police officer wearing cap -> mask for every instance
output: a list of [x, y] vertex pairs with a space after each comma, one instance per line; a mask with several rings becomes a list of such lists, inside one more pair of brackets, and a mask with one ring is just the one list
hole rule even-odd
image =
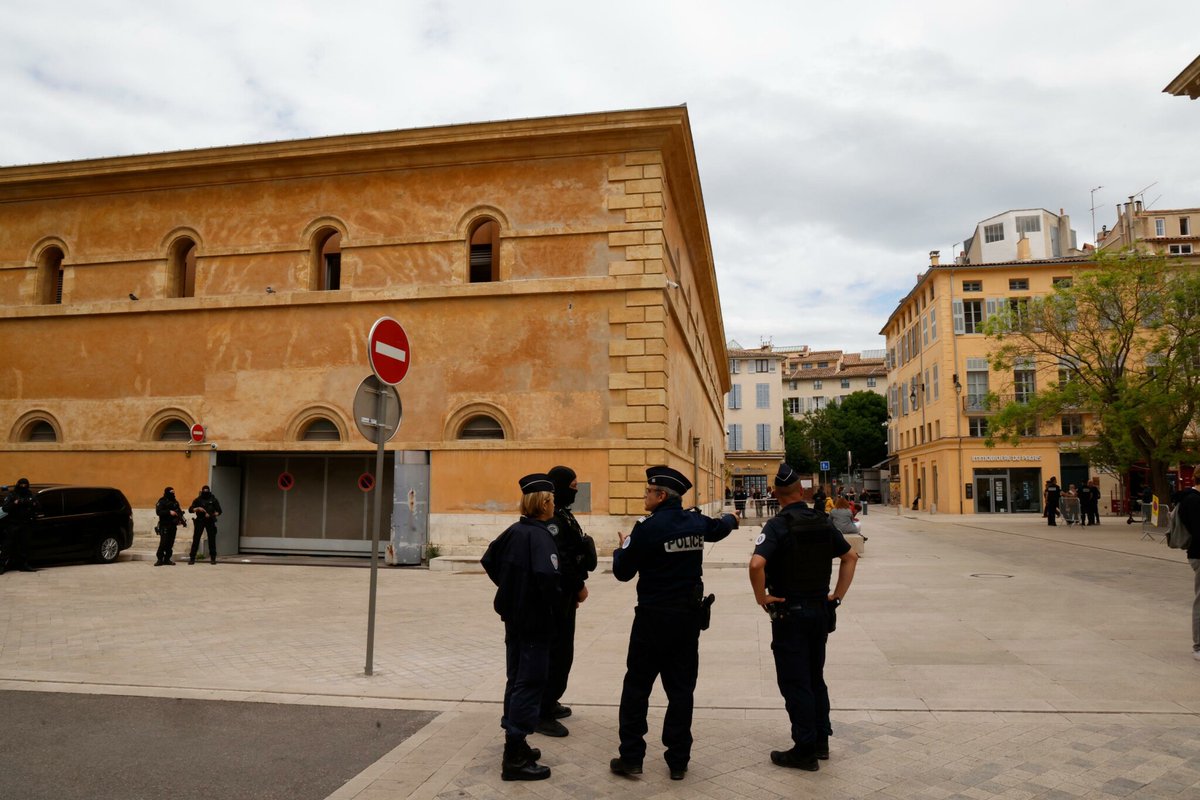
[[[829, 693], [823, 675], [828, 634], [835, 627], [835, 612], [851, 585], [858, 556], [825, 514], [809, 508], [803, 501], [808, 491], [800, 485], [800, 476], [788, 465], [782, 463], [774, 480], [775, 492], [782, 506], [780, 513], [766, 523], [757, 539], [748, 572], [756, 601], [772, 618], [772, 644], [778, 683], [790, 719], [793, 747], [785, 751], [772, 751], [769, 756], [775, 765], [817, 771], [819, 759], [828, 759], [831, 730]], [[831, 593], [832, 559], [840, 559], [837, 583]]]
[[649, 516], [640, 519], [627, 537], [620, 534], [620, 547], [613, 553], [613, 573], [618, 580], [629, 581], [638, 575], [637, 604], [631, 631], [619, 714], [620, 756], [609, 761], [611, 772], [626, 776], [641, 774], [646, 747], [648, 701], [655, 679], [660, 676], [668, 701], [662, 736], [671, 780], [683, 779], [690, 759], [693, 698], [698, 669], [698, 646], [703, 610], [702, 560], [705, 543], [723, 540], [738, 525], [736, 516], [727, 514], [717, 520], [682, 508], [682, 497], [692, 486], [683, 474], [664, 465], [648, 468], [644, 504]]
[[493, 606], [504, 622], [507, 676], [501, 725], [506, 734], [502, 762], [502, 780], [542, 780], [550, 777], [550, 768], [537, 763], [541, 753], [527, 744], [526, 737], [535, 731], [547, 678], [550, 648], [557, 627], [556, 614], [561, 605], [560, 594], [559, 557], [546, 523], [554, 516], [554, 485], [549, 476], [540, 473], [525, 476], [519, 482], [522, 491], [521, 518], [490, 544], [480, 563], [497, 587]]
[[572, 712], [570, 707], [562, 705], [560, 701], [566, 689], [573, 660], [577, 608], [589, 597], [586, 582], [589, 573], [597, 568], [595, 544], [583, 531], [571, 510], [577, 494], [578, 481], [575, 471], [565, 466], [555, 466], [547, 473], [554, 485], [554, 515], [547, 526], [554, 540], [558, 554], [562, 594], [557, 616], [557, 628], [550, 652], [549, 672], [541, 707], [541, 718], [537, 727], [537, 733], [554, 737], [566, 737], [570, 732], [560, 720], [570, 716]]

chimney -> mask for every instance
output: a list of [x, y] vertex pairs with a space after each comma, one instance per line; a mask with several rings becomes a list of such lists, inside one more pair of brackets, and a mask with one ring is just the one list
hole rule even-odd
[[936, 250], [933, 250], [929, 252], [930, 265], [935, 267], [939, 266], [940, 258], [940, 251]]
[[1031, 259], [1031, 249], [1029, 240], [1023, 233], [1017, 242], [1017, 261], [1026, 261]]

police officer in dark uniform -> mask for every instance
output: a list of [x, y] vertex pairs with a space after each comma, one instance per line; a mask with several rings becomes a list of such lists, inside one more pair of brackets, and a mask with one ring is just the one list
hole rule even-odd
[[[817, 771], [818, 759], [828, 759], [828, 738], [831, 734], [829, 694], [823, 675], [828, 634], [834, 627], [836, 610], [851, 585], [858, 556], [825, 514], [810, 509], [803, 501], [806, 491], [801, 485], [799, 476], [788, 464], [781, 465], [775, 478], [775, 491], [783, 507], [778, 515], [767, 522], [758, 538], [749, 567], [749, 575], [757, 603], [772, 617], [772, 645], [779, 687], [791, 723], [792, 749], [771, 752], [770, 758], [775, 765]], [[830, 593], [833, 558], [840, 559], [837, 584]]]
[[693, 698], [698, 669], [698, 646], [703, 617], [712, 601], [703, 597], [702, 560], [705, 543], [723, 540], [738, 524], [736, 516], [727, 514], [717, 520], [682, 508], [681, 497], [692, 485], [680, 472], [665, 466], [648, 467], [644, 505], [650, 515], [639, 520], [628, 536], [620, 536], [620, 546], [613, 554], [613, 573], [618, 580], [627, 581], [639, 574], [635, 614], [630, 636], [625, 675], [619, 713], [620, 756], [610, 761], [611, 772], [626, 776], [641, 774], [646, 747], [648, 701], [655, 679], [660, 675], [668, 701], [662, 736], [671, 779], [682, 780], [690, 759]]
[[560, 594], [559, 557], [546, 523], [554, 516], [553, 483], [546, 474], [531, 474], [520, 479], [522, 517], [491, 543], [480, 563], [498, 588], [494, 600], [494, 608], [504, 621], [507, 677], [501, 725], [506, 734], [502, 763], [502, 780], [542, 780], [550, 777], [551, 768], [537, 763], [541, 753], [527, 744], [526, 737], [534, 732], [537, 725], [548, 672], [550, 648], [557, 626], [556, 613], [561, 606]]
[[9, 569], [27, 572], [37, 571], [28, 563], [29, 541], [32, 534], [33, 523], [40, 505], [36, 497], [31, 491], [29, 479], [22, 477], [17, 482], [13, 490], [7, 494], [3, 502], [3, 510], [9, 517], [0, 565], [0, 574]]
[[572, 710], [560, 702], [566, 688], [573, 661], [576, 614], [578, 606], [587, 599], [588, 593], [585, 583], [589, 573], [597, 567], [595, 544], [584, 532], [570, 509], [575, 500], [578, 483], [576, 473], [570, 467], [556, 466], [547, 473], [554, 484], [555, 514], [547, 526], [554, 539], [558, 554], [562, 594], [557, 616], [557, 628], [550, 652], [549, 673], [541, 707], [541, 718], [537, 727], [537, 733], [555, 737], [567, 736], [569, 731], [560, 720], [571, 715]]
[[178, 526], [187, 524], [182, 510], [176, 498], [175, 493], [172, 487], [166, 487], [162, 497], [157, 501], [155, 510], [159, 520], [158, 529], [160, 540], [156, 555], [156, 566], [176, 564], [171, 560]]
[[189, 511], [194, 514], [193, 529], [193, 538], [189, 556], [188, 564], [194, 564], [198, 552], [202, 534], [207, 534], [207, 543], [211, 563], [215, 565], [217, 561], [216, 539], [217, 535], [217, 518], [223, 512], [219, 501], [211, 491], [209, 486], [205, 485], [189, 507]]

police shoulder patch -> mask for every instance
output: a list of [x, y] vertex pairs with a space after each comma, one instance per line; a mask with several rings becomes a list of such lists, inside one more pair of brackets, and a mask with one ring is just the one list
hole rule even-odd
[[553, 523], [548, 523], [547, 528], [553, 536], [557, 536], [559, 532], [559, 529], [557, 525]]
[[755, 546], [760, 545], [764, 542], [766, 537], [764, 533], [760, 533], [755, 540]]
[[632, 535], [630, 535], [623, 540], [621, 544], [621, 549], [628, 549], [631, 543]]
[[557, 554], [551, 554], [550, 557], [551, 562], [554, 569], [557, 570], [559, 569], [559, 560]]

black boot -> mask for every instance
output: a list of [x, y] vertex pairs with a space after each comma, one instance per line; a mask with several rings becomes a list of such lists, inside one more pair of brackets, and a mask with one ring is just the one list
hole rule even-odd
[[814, 752], [817, 758], [821, 760], [829, 760], [829, 737], [825, 735], [819, 735], [814, 746]]
[[547, 779], [551, 774], [550, 768], [536, 763], [534, 759], [530, 758], [531, 750], [523, 738], [510, 736], [506, 738], [502, 762], [502, 779], [506, 781], [531, 781]]
[[771, 761], [777, 766], [800, 769], [808, 771], [817, 771], [819, 767], [817, 756], [812, 746], [802, 747], [798, 745], [787, 751], [772, 751], [770, 755]]

